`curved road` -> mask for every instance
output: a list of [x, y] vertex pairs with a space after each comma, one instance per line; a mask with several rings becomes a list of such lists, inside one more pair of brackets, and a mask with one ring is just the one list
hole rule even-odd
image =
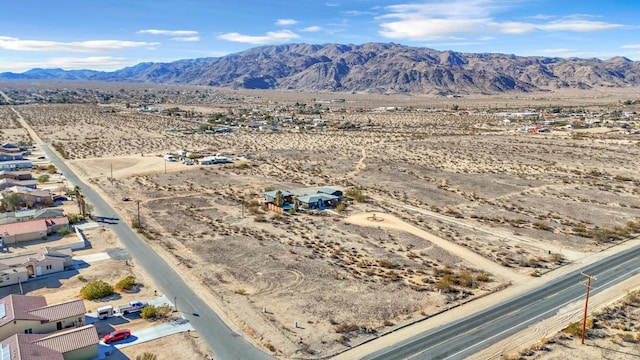
[[[127, 225], [126, 221], [120, 221], [115, 224], [109, 225], [128, 250], [167, 297], [173, 300], [176, 306], [184, 315], [203, 338], [219, 360], [274, 359], [272, 357], [258, 349], [241, 336], [229, 328], [216, 314], [160, 256]], [[53, 163], [74, 186], [79, 186], [86, 200], [92, 204], [95, 214], [105, 217], [114, 218], [119, 218], [118, 213], [95, 191], [81, 180], [48, 145], [44, 144], [15, 109], [10, 108], [19, 116], [19, 120]]]
[[365, 357], [369, 360], [418, 359], [463, 359], [538, 322], [555, 315], [558, 310], [575, 301], [584, 301], [585, 289], [583, 282], [586, 278], [580, 272], [598, 277], [591, 282], [592, 287], [591, 294], [596, 294], [622, 281], [640, 273], [640, 245], [595, 263], [580, 270], [561, 277], [543, 287], [518, 296], [493, 307], [439, 328], [422, 333]]

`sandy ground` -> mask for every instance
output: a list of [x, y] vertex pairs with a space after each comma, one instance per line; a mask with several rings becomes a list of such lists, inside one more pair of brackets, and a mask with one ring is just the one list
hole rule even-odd
[[[621, 241], [605, 237], [594, 239], [600, 229], [617, 234], [640, 214], [640, 194], [637, 190], [637, 167], [628, 159], [635, 159], [640, 151], [621, 131], [592, 130], [576, 133], [555, 128], [551, 135], [520, 134], [515, 130], [526, 122], [505, 126], [497, 116], [441, 112], [368, 112], [353, 98], [342, 111], [323, 113], [323, 120], [356, 124], [350, 130], [285, 128], [273, 133], [241, 129], [223, 136], [199, 134], [168, 134], [167, 129], [194, 128], [198, 120], [146, 114], [120, 107], [116, 113], [105, 113], [95, 105], [31, 105], [18, 108], [25, 122], [66, 157], [79, 174], [95, 186], [127, 220], [133, 217], [135, 207], [119, 200], [125, 196], [142, 200], [141, 210], [147, 233], [143, 238], [172, 265], [180, 269], [218, 313], [223, 313], [233, 329], [242, 329], [248, 338], [283, 358], [330, 356], [388, 331], [428, 316], [430, 320], [383, 338], [385, 344], [422, 328], [443, 323], [541, 283], [605, 254], [602, 250]], [[294, 188], [323, 185], [361, 189], [369, 198], [365, 204], [353, 204], [342, 214], [300, 215], [279, 217], [262, 211], [257, 202], [265, 188]], [[247, 166], [187, 167], [178, 163], [167, 163], [157, 155], [179, 149], [226, 153], [245, 156]], [[232, 111], [242, 105], [272, 107], [272, 100], [260, 91], [247, 95], [235, 94], [232, 104], [190, 105], [190, 112]], [[473, 277], [488, 273], [488, 283], [475, 282], [472, 288], [454, 286], [451, 292], [438, 293], [436, 286], [445, 276], [467, 274]], [[619, 102], [603, 95], [598, 102], [589, 97], [574, 100], [598, 110]], [[424, 100], [390, 97], [367, 100], [376, 105], [398, 102], [425, 107]], [[485, 106], [496, 99], [453, 99], [464, 107]], [[346, 353], [341, 358], [356, 358], [383, 343], [375, 342]], [[510, 98], [511, 105], [537, 101], [548, 105], [548, 94], [526, 100]], [[451, 101], [435, 100], [426, 107], [451, 107]], [[443, 309], [464, 303], [455, 310], [432, 317]], [[293, 98], [291, 94], [277, 94], [279, 101]]]

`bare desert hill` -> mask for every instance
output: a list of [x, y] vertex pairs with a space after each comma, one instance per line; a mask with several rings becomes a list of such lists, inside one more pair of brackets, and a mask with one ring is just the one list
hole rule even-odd
[[65, 79], [200, 85], [246, 89], [274, 89], [304, 91], [379, 93], [384, 94], [429, 94], [444, 95], [467, 94], [491, 94], [516, 91], [525, 92], [568, 88], [577, 89], [606, 88], [636, 86], [640, 83], [640, 63], [619, 56], [608, 60], [571, 58], [525, 57], [508, 54], [486, 53], [462, 53], [407, 46], [391, 43], [367, 43], [359, 45], [326, 44], [322, 45], [292, 44], [259, 47], [217, 58], [186, 59], [169, 63], [144, 63], [112, 72], [103, 72], [83, 70], [66, 71], [59, 69], [33, 69], [22, 74], [2, 73], [0, 79]]

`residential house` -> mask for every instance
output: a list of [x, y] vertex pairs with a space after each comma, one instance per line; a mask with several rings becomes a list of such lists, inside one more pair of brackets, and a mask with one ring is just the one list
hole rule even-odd
[[318, 193], [326, 194], [335, 196], [341, 198], [343, 197], [343, 192], [340, 190], [335, 188], [329, 187], [323, 187], [317, 190]]
[[31, 160], [11, 160], [7, 161], [4, 161], [0, 162], [0, 170], [6, 170], [13, 171], [18, 170], [29, 169], [33, 168], [33, 164], [32, 164]]
[[84, 318], [86, 311], [83, 301], [80, 299], [58, 304], [48, 305], [44, 296], [29, 296], [12, 294], [0, 299], [0, 339], [6, 339], [15, 334], [46, 334], [73, 327], [79, 327], [85, 325]]
[[320, 209], [331, 208], [335, 207], [340, 203], [341, 199], [340, 197], [332, 195], [320, 193], [308, 195], [298, 197], [297, 199], [300, 207], [306, 207], [310, 209]]
[[6, 339], [0, 343], [0, 359], [15, 360], [33, 360], [37, 359], [56, 360], [88, 360], [98, 358], [99, 354], [98, 346], [100, 340], [96, 329], [94, 325], [87, 325], [50, 334], [16, 334]]
[[7, 189], [6, 190], [10, 192], [18, 194], [22, 197], [23, 201], [24, 202], [20, 205], [30, 208], [34, 206], [46, 206], [54, 204], [53, 196], [49, 190], [43, 190], [27, 188], [25, 187], [14, 186]]
[[30, 170], [15, 171], [5, 170], [0, 170], [0, 179], [26, 180], [28, 180], [32, 179], [32, 175]]
[[43, 208], [39, 209], [34, 209], [22, 210], [11, 212], [4, 212], [0, 213], [0, 224], [5, 224], [31, 220], [38, 219], [48, 219], [65, 217], [64, 210], [56, 208]]
[[45, 240], [47, 236], [47, 226], [45, 218], [35, 220], [20, 222], [5, 224], [0, 224], [0, 239], [3, 244], [14, 244], [20, 242], [36, 240]]
[[12, 154], [22, 155], [23, 154], [25, 150], [22, 148], [16, 145], [8, 143], [7, 143], [0, 145], [0, 151], [1, 153]]
[[15, 160], [25, 160], [22, 155], [19, 154], [5, 153], [0, 152], [0, 162]]
[[72, 250], [67, 248], [56, 250], [46, 247], [40, 249], [16, 253], [0, 254], [0, 287], [4, 286], [8, 286], [28, 281], [27, 279], [59, 272], [73, 268], [72, 255]]
[[264, 193], [263, 195], [266, 203], [275, 203], [276, 197], [278, 196], [278, 192], [280, 192], [283, 200], [283, 204], [291, 204], [293, 201], [293, 195], [291, 192], [284, 190], [276, 190], [272, 191], [269, 191]]
[[319, 188], [308, 188], [294, 189], [290, 191], [282, 190], [265, 192], [263, 195], [266, 203], [274, 203], [277, 195], [278, 191], [282, 192], [283, 204], [293, 204], [297, 199], [297, 205], [300, 207], [305, 207], [311, 209], [322, 209], [335, 207], [342, 202], [343, 193], [341, 190], [331, 187], [323, 187]]
[[37, 181], [33, 179], [25, 180], [17, 180], [13, 179], [3, 178], [4, 179], [0, 179], [0, 191], [3, 190], [16, 186], [19, 187], [23, 187], [32, 189], [36, 189], [37, 185]]

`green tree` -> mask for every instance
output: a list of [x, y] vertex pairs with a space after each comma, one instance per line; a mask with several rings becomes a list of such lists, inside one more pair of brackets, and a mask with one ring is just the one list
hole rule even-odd
[[57, 167], [56, 169], [55, 165], [51, 164], [49, 166], [48, 164], [47, 170], [49, 174], [53, 174], [57, 173]]
[[6, 211], [15, 211], [18, 207], [18, 206], [24, 202], [24, 201], [23, 197], [19, 194], [15, 193], [5, 193], [1, 201], [2, 205]]

